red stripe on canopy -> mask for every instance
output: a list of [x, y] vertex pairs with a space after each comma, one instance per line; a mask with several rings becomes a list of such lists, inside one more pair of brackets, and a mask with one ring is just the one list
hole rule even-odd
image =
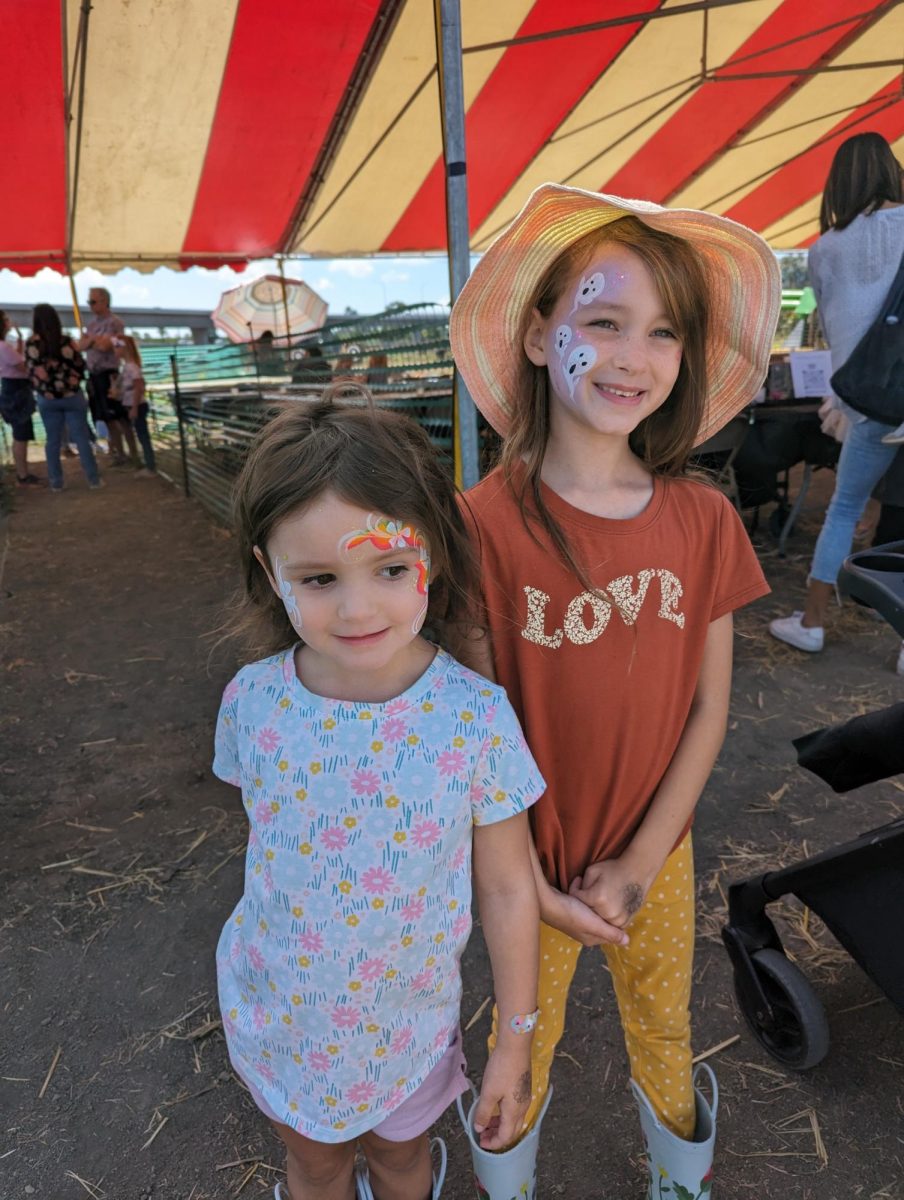
[[[642, 26], [637, 23], [508, 48], [467, 111], [469, 221], [472, 232], [481, 225], [576, 104]], [[381, 247], [382, 251], [404, 251], [446, 246], [444, 162], [436, 159], [422, 185]], [[575, 0], [565, 9], [560, 0], [537, 0], [515, 36], [526, 36], [562, 28], [565, 13], [569, 27], [658, 8], [660, 0], [613, 0], [601, 7], [598, 0]]]
[[2, 248], [4, 252], [51, 251], [47, 256], [20, 259], [0, 258], [0, 268], [8, 267], [24, 275], [34, 275], [43, 265], [65, 270], [66, 204], [64, 89], [60, 0], [33, 0], [27, 5], [5, 4], [0, 41], [0, 64], [6, 132], [0, 157], [0, 195], [2, 199]]
[[[729, 82], [707, 82], [682, 106], [600, 190], [624, 196], [641, 196], [664, 204], [748, 129], [781, 102], [801, 82], [798, 76], [782, 76]], [[730, 80], [734, 63], [738, 73], [810, 68], [837, 51], [860, 22], [853, 21], [774, 50], [768, 49], [822, 27], [863, 14], [866, 9], [879, 7], [883, 0], [825, 0], [816, 7], [811, 0], [785, 0], [726, 63], [716, 78]], [[758, 56], [745, 62], [739, 61], [756, 52]]]
[[381, 0], [354, 0], [339, 5], [323, 0], [240, 0], [217, 108], [191, 217], [183, 244], [184, 266], [191, 265], [192, 253], [228, 252], [263, 258], [281, 249], [281, 240], [379, 10]]
[[[855, 112], [847, 115], [816, 145], [798, 156], [776, 172], [727, 211], [724, 215], [756, 229], [766, 229], [822, 191], [833, 157], [841, 142], [853, 134], [870, 131], [880, 133], [892, 144], [904, 134], [904, 101], [899, 80], [894, 80], [878, 91]], [[897, 97], [897, 102], [877, 113], [876, 106], [884, 101], [894, 101]]]

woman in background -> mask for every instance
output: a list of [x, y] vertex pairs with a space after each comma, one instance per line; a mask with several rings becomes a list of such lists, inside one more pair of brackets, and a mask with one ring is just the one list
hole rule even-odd
[[17, 482], [19, 486], [39, 485], [41, 481], [35, 474], [29, 472], [27, 457], [28, 442], [34, 440], [34, 429], [32, 417], [36, 406], [23, 354], [23, 337], [17, 328], [17, 344], [15, 348], [6, 339], [12, 327], [10, 319], [4, 311], [0, 309], [0, 417], [11, 427], [13, 443], [13, 455]]
[[[904, 211], [901, 167], [884, 137], [869, 131], [847, 138], [836, 151], [823, 195], [820, 222], [822, 234], [809, 251], [809, 270], [823, 328], [831, 350], [833, 372], [843, 365], [878, 316], [904, 255]], [[842, 406], [851, 423], [839, 460], [835, 488], [815, 549], [804, 610], [772, 621], [768, 628], [773, 637], [808, 653], [823, 650], [825, 617], [841, 565], [850, 552], [856, 526], [872, 492], [893, 461], [899, 447], [888, 439], [895, 429]]]
[[82, 468], [92, 489], [102, 487], [92, 446], [87, 418], [88, 402], [81, 386], [87, 369], [84, 360], [70, 338], [63, 334], [59, 316], [50, 304], [37, 304], [34, 309], [32, 321], [33, 332], [26, 345], [26, 362], [28, 374], [37, 397], [38, 409], [46, 431], [46, 455], [50, 491], [59, 492], [64, 487], [60, 453], [64, 428], [67, 428], [77, 447]]

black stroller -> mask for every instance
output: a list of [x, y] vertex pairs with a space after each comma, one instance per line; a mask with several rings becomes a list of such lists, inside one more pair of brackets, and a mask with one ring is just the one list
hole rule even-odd
[[[904, 946], [900, 934], [904, 923], [904, 818], [900, 818], [837, 848], [790, 866], [729, 887], [728, 922], [721, 932], [733, 966], [735, 990], [741, 1012], [759, 1043], [782, 1065], [799, 1070], [811, 1069], [825, 1057], [830, 1044], [824, 1007], [803, 972], [786, 957], [776, 929], [764, 910], [769, 903], [792, 893], [819, 915], [840, 943], [900, 1011], [904, 1012]], [[904, 771], [904, 703], [795, 740], [799, 762], [842, 792]], [[858, 602], [877, 610], [904, 639], [904, 541], [853, 554], [845, 563], [839, 579], [841, 590]]]

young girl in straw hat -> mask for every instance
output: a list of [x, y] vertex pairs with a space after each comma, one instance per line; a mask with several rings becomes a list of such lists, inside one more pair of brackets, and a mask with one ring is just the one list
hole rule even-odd
[[[690, 453], [749, 403], [764, 378], [781, 295], [777, 260], [758, 236], [725, 218], [547, 184], [535, 191], [520, 214], [483, 257], [454, 305], [451, 330], [453, 354], [477, 405], [504, 440], [501, 462], [467, 497], [481, 558], [481, 583], [489, 637], [472, 643], [472, 664], [504, 685], [549, 788], [530, 814], [541, 912], [540, 1013], [532, 1049], [533, 1095], [525, 1126], [530, 1128], [547, 1099], [550, 1066], [564, 1027], [566, 998], [582, 945], [602, 947], [612, 976], [650, 1163], [652, 1195], [667, 1187], [675, 1200], [709, 1194], [717, 1098], [714, 1079], [705, 1064], [692, 1074], [689, 1005], [694, 929], [691, 818], [725, 736], [731, 673], [733, 611], [769, 590], [738, 516], [720, 491], [688, 475]], [[701, 1071], [712, 1079], [710, 1103], [694, 1085]]]

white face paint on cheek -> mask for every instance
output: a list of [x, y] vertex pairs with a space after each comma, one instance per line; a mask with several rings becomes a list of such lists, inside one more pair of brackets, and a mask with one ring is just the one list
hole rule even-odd
[[302, 619], [292, 583], [284, 578], [282, 567], [287, 560], [287, 556], [277, 556], [273, 561], [273, 569], [280, 591], [280, 595], [290, 621], [295, 629], [300, 632], [302, 628]]
[[418, 533], [418, 547], [419, 555], [417, 569], [413, 572], [411, 588], [423, 596], [423, 602], [411, 626], [412, 634], [418, 634], [423, 626], [427, 616], [429, 599], [430, 557], [423, 539]]
[[599, 270], [582, 277], [576, 291], [570, 315], [576, 312], [580, 306], [588, 304], [602, 292], [606, 285], [606, 275]]
[[575, 347], [570, 354], [564, 366], [565, 381], [569, 391], [569, 396], [572, 401], [579, 377], [589, 372], [597, 360], [596, 350], [590, 345]]

